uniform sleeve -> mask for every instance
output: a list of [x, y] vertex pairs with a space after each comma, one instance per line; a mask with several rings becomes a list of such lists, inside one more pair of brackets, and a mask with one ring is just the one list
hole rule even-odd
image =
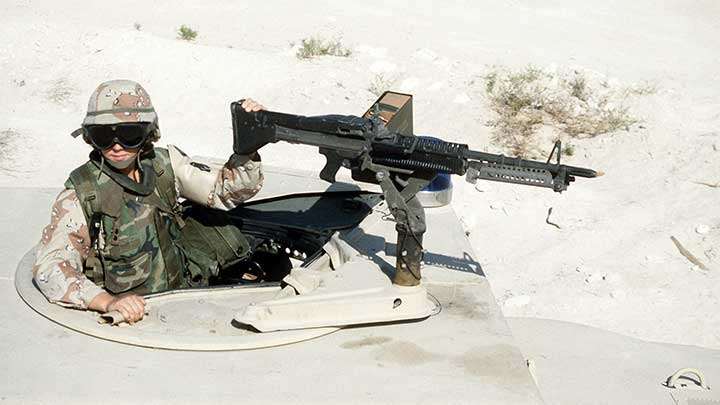
[[212, 208], [228, 210], [233, 208], [257, 194], [261, 188], [264, 179], [259, 155], [247, 156], [233, 154], [227, 163], [223, 165], [193, 160], [176, 147], [169, 145], [168, 150], [179, 196]]
[[82, 272], [83, 264], [90, 251], [90, 239], [88, 229], [80, 203], [74, 190], [66, 189], [59, 194], [52, 207], [50, 222], [44, 229], [38, 247], [35, 265], [32, 270], [34, 280], [41, 291], [49, 301], [65, 306], [84, 309], [88, 307], [89, 303], [104, 290], [89, 280]]

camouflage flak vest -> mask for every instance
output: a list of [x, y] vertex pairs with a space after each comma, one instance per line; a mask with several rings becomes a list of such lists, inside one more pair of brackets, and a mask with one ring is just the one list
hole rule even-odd
[[98, 162], [92, 159], [72, 172], [65, 186], [75, 189], [83, 209], [93, 245], [92, 252], [86, 263], [85, 272], [92, 281], [115, 294], [126, 292], [145, 294], [171, 289], [186, 287], [185, 274], [186, 268], [179, 244], [181, 228], [183, 224], [168, 151], [160, 148], [154, 148], [154, 155], [141, 161], [144, 190], [138, 191], [119, 183], [132, 179], [114, 179], [108, 175], [108, 169], [102, 172]]

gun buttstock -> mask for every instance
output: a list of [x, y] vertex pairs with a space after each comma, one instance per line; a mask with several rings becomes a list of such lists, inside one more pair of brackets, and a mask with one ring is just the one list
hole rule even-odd
[[241, 101], [231, 103], [231, 111], [233, 131], [233, 149], [236, 154], [249, 155], [255, 152], [263, 146], [271, 142], [275, 142], [275, 129], [274, 125], [269, 124], [260, 119], [261, 112], [248, 112], [243, 109]]

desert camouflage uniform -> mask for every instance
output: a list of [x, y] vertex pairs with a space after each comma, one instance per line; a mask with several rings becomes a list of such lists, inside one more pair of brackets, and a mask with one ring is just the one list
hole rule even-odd
[[[158, 117], [147, 92], [139, 83], [128, 80], [111, 80], [100, 84], [90, 97], [87, 112], [80, 129], [72, 133], [75, 137], [81, 134], [87, 143], [92, 144], [87, 128], [93, 125], [112, 125], [128, 123], [145, 123], [151, 131], [138, 163], [142, 171], [141, 182], [137, 183], [105, 166], [99, 151], [94, 151], [89, 161], [74, 171], [53, 205], [50, 224], [45, 228], [38, 248], [36, 262], [32, 270], [35, 282], [49, 300], [65, 306], [84, 308], [105, 288], [114, 293], [129, 291], [142, 294], [186, 284], [188, 277], [192, 281], [198, 272], [204, 276], [210, 266], [231, 263], [218, 258], [216, 263], [204, 256], [206, 246], [197, 242], [205, 228], [191, 217], [184, 228], [177, 199], [183, 198], [207, 207], [228, 210], [256, 194], [262, 185], [263, 177], [259, 159], [235, 155], [224, 165], [195, 162], [175, 147], [150, 149], [159, 138]], [[249, 246], [237, 228], [229, 227], [237, 245], [228, 244], [231, 253], [238, 255], [240, 245]], [[88, 223], [96, 230], [92, 247]], [[192, 237], [183, 238], [182, 232]]]
[[[82, 205], [74, 189], [68, 188], [60, 193], [56, 199], [52, 208], [50, 224], [44, 229], [38, 248], [36, 262], [33, 268], [33, 276], [39, 288], [50, 301], [65, 306], [80, 308], [87, 308], [89, 304], [103, 289], [87, 278], [83, 271], [83, 265], [91, 252], [90, 239], [87, 222]], [[236, 155], [223, 166], [215, 165], [207, 162], [201, 163], [194, 161], [172, 145], [168, 149], [174, 179], [175, 187], [178, 196], [208, 207], [226, 210], [234, 208], [238, 204], [256, 194], [262, 186], [263, 178], [260, 162]], [[138, 213], [133, 220], [139, 221], [152, 215], [145, 204], [138, 204]], [[105, 242], [100, 234], [101, 244]]]

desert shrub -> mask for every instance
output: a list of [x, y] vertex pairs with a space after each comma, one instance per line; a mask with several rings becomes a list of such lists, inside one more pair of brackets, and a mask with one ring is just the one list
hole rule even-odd
[[486, 95], [491, 109], [496, 116], [487, 123], [495, 128], [493, 140], [516, 155], [525, 156], [535, 148], [534, 139], [539, 129], [544, 126], [550, 126], [558, 133], [559, 137], [591, 137], [620, 130], [627, 130], [639, 120], [631, 114], [625, 103], [629, 97], [650, 94], [656, 89], [648, 84], [635, 87], [622, 88], [610, 85], [604, 77], [590, 72], [576, 70], [562, 71], [541, 69], [530, 65], [521, 69], [493, 68], [484, 77]]
[[386, 75], [387, 74], [378, 73], [373, 76], [371, 80], [367, 89], [369, 91], [376, 96], [380, 96], [386, 91], [390, 90], [396, 81], [396, 78]]
[[633, 85], [627, 88], [626, 91], [627, 95], [634, 96], [644, 96], [648, 95], [655, 94], [658, 90], [657, 84], [649, 81], [643, 81]]
[[7, 157], [8, 151], [10, 144], [11, 138], [15, 131], [9, 130], [0, 131], [0, 158], [4, 158]]
[[74, 96], [78, 93], [77, 89], [70, 84], [66, 79], [59, 79], [54, 81], [46, 91], [45, 95], [48, 100], [58, 105], [62, 105], [66, 104], [71, 101]]
[[195, 40], [198, 34], [199, 33], [188, 26], [183, 24], [178, 28], [177, 35], [178, 33], [178, 38], [187, 41], [191, 41]]
[[0, 171], [4, 172], [10, 170], [11, 165], [13, 161], [15, 149], [14, 146], [16, 141], [19, 134], [17, 131], [11, 129], [7, 129], [0, 132]]
[[328, 56], [349, 57], [353, 51], [343, 46], [339, 39], [326, 40], [318, 37], [311, 37], [302, 39], [296, 53], [297, 58], [302, 59], [309, 59], [318, 56]]

